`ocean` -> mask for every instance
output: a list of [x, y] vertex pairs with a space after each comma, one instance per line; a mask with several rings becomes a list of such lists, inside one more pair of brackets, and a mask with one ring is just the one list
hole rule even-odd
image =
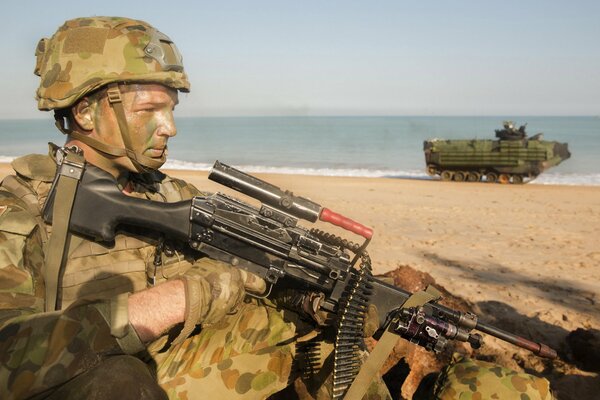
[[[430, 179], [426, 173], [422, 147], [424, 140], [432, 138], [459, 139], [495, 139], [494, 129], [500, 129], [503, 120], [514, 120], [516, 126], [526, 123], [529, 136], [543, 131], [545, 140], [568, 142], [571, 158], [540, 175], [533, 184], [600, 185], [600, 117], [411, 117], [407, 116], [387, 117], [300, 117], [217, 117], [177, 118], [178, 135], [170, 140], [167, 168], [208, 170], [216, 159], [251, 173], [260, 172], [337, 176], [386, 177], [417, 179]], [[34, 152], [45, 153], [48, 141], [62, 143], [63, 139], [49, 118], [28, 120], [0, 120], [0, 162], [7, 162], [17, 156]]]

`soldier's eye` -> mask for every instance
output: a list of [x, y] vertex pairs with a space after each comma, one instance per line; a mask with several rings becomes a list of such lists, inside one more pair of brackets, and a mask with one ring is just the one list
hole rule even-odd
[[137, 108], [136, 112], [141, 113], [145, 113], [154, 112], [155, 110], [155, 108], [153, 107], [143, 107], [138, 109]]

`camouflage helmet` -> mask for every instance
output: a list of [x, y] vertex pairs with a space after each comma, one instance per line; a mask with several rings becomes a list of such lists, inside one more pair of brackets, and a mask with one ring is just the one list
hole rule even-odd
[[183, 69], [182, 58], [173, 42], [166, 36], [144, 21], [118, 17], [88, 17], [66, 21], [50, 39], [41, 38], [36, 50], [36, 65], [34, 73], [40, 77], [40, 84], [36, 94], [39, 110], [47, 110], [60, 109], [72, 106], [78, 99], [95, 90], [114, 82], [123, 83], [138, 82], [159, 83], [177, 90], [189, 92], [190, 84]]

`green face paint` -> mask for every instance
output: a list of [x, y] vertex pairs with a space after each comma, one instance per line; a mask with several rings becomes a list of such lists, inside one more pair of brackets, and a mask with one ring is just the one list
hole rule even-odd
[[146, 90], [136, 90], [130, 106], [127, 111], [127, 117], [129, 125], [131, 145], [133, 151], [144, 156], [156, 159], [162, 159], [166, 162], [167, 144], [168, 139], [176, 134], [176, 129], [173, 116], [173, 110], [177, 102], [177, 92], [158, 85], [151, 85], [152, 87]]
[[103, 164], [106, 170], [117, 171], [116, 175], [126, 171], [139, 172], [138, 166], [131, 161], [143, 159], [146, 167], [159, 168], [166, 160], [168, 139], [176, 134], [176, 129], [173, 115], [173, 111], [178, 102], [178, 96], [176, 91], [159, 84], [133, 84], [120, 86], [120, 93], [122, 108], [127, 127], [123, 131], [119, 125], [118, 118], [110, 103], [105, 98], [93, 104], [94, 130], [91, 135], [96, 139], [116, 150], [111, 154], [117, 157], [105, 157]]

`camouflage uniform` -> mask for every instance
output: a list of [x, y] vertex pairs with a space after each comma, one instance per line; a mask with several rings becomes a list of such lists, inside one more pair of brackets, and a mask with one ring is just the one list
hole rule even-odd
[[463, 358], [458, 355], [454, 355], [452, 364], [443, 370], [436, 383], [435, 392], [435, 399], [442, 400], [480, 400], [491, 399], [508, 400], [512, 399], [519, 400], [552, 400], [549, 382], [545, 379], [536, 377], [532, 375], [518, 372], [487, 362]]

